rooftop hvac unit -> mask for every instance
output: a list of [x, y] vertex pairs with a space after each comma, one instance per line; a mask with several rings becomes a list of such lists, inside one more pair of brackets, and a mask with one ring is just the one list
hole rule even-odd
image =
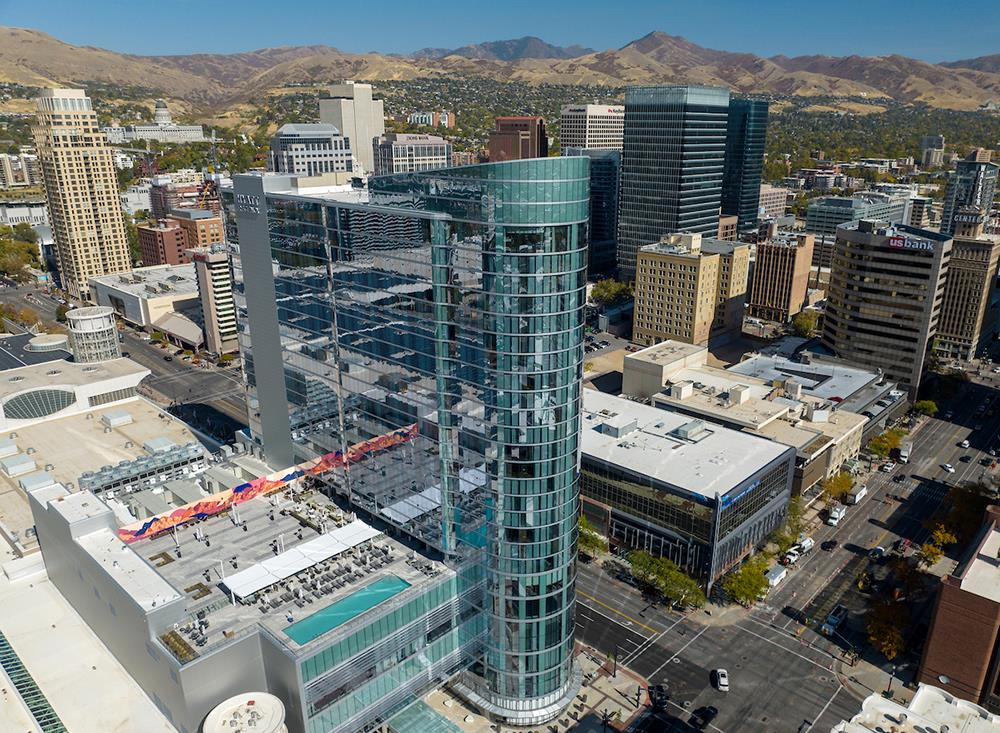
[[126, 441], [125, 446], [126, 450], [134, 447], [134, 443], [131, 441]]
[[93, 419], [93, 413], [87, 413], [86, 415], [86, 419], [89, 420]]
[[112, 432], [112, 429], [113, 428], [105, 426], [107, 427], [104, 427], [103, 432], [107, 434]]
[[53, 464], [45, 464], [44, 469], [47, 472], [53, 470], [54, 468]]
[[16, 432], [12, 432], [9, 436], [10, 439], [15, 439], [18, 437], [18, 433]]
[[25, 453], [28, 455], [34, 454], [36, 452], [36, 448], [30, 447], [26, 449]]

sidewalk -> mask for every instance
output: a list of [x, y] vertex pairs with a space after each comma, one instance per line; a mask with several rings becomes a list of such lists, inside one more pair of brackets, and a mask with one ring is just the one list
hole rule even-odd
[[912, 687], [917, 665], [913, 663], [907, 663], [896, 669], [890, 685], [889, 663], [885, 663], [885, 669], [861, 659], [852, 667], [841, 659], [835, 663], [836, 674], [846, 689], [862, 700], [872, 694], [880, 694], [890, 688], [893, 700], [903, 705], [907, 705], [916, 691]]

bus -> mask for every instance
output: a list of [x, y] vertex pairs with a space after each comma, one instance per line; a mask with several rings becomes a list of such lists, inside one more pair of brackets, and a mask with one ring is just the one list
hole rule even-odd
[[898, 463], [907, 464], [908, 462], [912, 448], [912, 441], [908, 440], [904, 440], [899, 449]]

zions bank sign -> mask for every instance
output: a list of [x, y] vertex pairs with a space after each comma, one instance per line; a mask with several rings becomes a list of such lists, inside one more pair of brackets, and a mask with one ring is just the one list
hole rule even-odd
[[935, 243], [927, 240], [909, 238], [900, 235], [894, 235], [887, 238], [886, 245], [895, 249], [899, 249], [934, 252], [935, 248]]

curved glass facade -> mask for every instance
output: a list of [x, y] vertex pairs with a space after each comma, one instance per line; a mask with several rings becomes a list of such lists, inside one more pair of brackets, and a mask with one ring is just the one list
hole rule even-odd
[[[580, 412], [589, 196], [589, 161], [582, 157], [524, 160], [371, 178], [367, 203], [267, 193], [268, 263], [252, 265], [246, 251], [235, 264], [239, 306], [252, 317], [241, 319], [242, 346], [250, 388], [251, 428], [267, 449], [269, 426], [287, 420], [295, 457], [319, 455], [403, 428], [416, 436], [407, 444], [372, 455], [337, 479], [335, 489], [370, 514], [399, 527], [455, 563], [481, 563], [485, 578], [484, 629], [466, 685], [496, 717], [533, 724], [555, 716], [574, 691], [573, 656]], [[256, 284], [272, 267], [283, 377], [276, 379], [259, 348], [265, 329], [254, 324], [255, 298], [267, 289]], [[282, 414], [269, 409], [275, 388], [282, 392]], [[241, 249], [246, 250], [249, 227], [240, 220]]]

